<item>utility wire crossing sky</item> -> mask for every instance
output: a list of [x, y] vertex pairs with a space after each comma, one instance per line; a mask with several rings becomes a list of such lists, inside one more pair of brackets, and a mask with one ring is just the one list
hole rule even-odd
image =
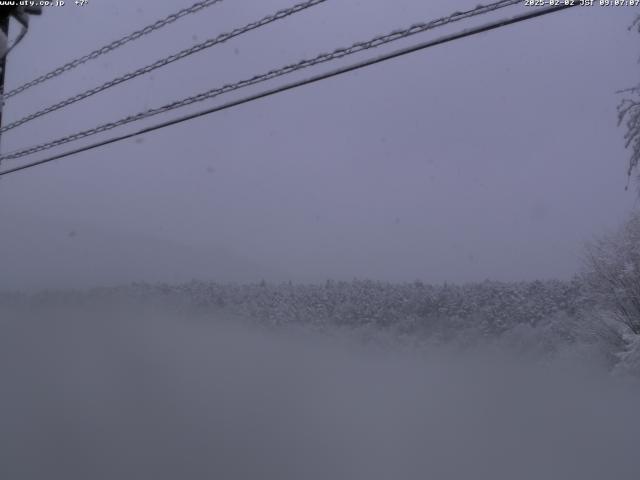
[[[492, 3], [486, 6], [479, 5], [474, 9], [463, 12], [456, 12], [448, 16], [429, 22], [415, 25], [403, 30], [398, 30], [365, 42], [359, 42], [348, 48], [338, 48], [331, 54], [325, 54], [256, 76], [249, 79], [182, 99], [158, 108], [143, 112], [53, 141], [0, 156], [0, 161], [15, 159], [52, 148], [82, 138], [194, 103], [206, 100], [227, 92], [268, 80], [306, 68], [391, 42], [453, 22], [494, 11], [520, 2], [509, 0]], [[569, 4], [536, 10], [507, 19], [494, 22], [413, 46], [375, 58], [256, 94], [236, 101], [152, 126], [144, 129], [31, 163], [0, 172], [0, 176], [9, 174], [82, 152], [216, 112], [288, 90], [319, 81], [441, 44], [535, 18], [569, 8], [578, 4]], [[321, 3], [326, 0], [312, 0], [281, 11], [228, 33], [198, 44], [193, 47], [155, 62], [134, 72], [115, 79], [16, 121], [0, 129], [1, 133], [40, 117], [143, 74], [147, 73], [206, 48], [213, 46], [241, 34]]]

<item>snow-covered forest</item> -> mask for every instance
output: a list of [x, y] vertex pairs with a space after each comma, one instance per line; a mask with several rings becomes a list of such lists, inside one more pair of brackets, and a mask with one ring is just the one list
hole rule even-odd
[[0, 295], [0, 370], [3, 412], [0, 439], [0, 472], [12, 479], [41, 478], [54, 471], [62, 478], [196, 478], [361, 479], [418, 478], [502, 480], [573, 479], [577, 480], [634, 479], [638, 471], [635, 439], [640, 431], [637, 409], [640, 388], [637, 383], [640, 342], [616, 302], [629, 300], [628, 293], [617, 287], [615, 296], [586, 272], [570, 281], [490, 282], [461, 285], [395, 284], [363, 280], [329, 281], [322, 285], [285, 283], [225, 284], [197, 281], [179, 285], [137, 284], [119, 287]]
[[0, 297], [2, 306], [36, 305], [40, 306], [74, 304], [108, 305], [113, 303], [161, 305], [174, 311], [211, 315], [212, 320], [221, 315], [247, 319], [269, 327], [307, 327], [327, 333], [341, 331], [367, 334], [387, 334], [400, 341], [466, 345], [503, 339], [520, 343], [522, 347], [552, 355], [573, 345], [591, 346], [609, 354], [606, 361], [612, 366], [616, 364], [615, 354], [623, 352], [626, 328], [594, 300], [585, 282], [577, 278], [568, 282], [556, 280], [512, 283], [487, 282], [464, 285], [429, 285], [418, 281], [405, 284], [395, 284], [364, 280], [342, 281], [328, 281], [323, 285], [272, 284], [265, 282], [244, 285], [222, 284], [195, 281], [182, 285], [143, 284], [78, 291], [49, 291], [30, 295], [4, 294]]
[[511, 283], [487, 281], [479, 283], [430, 285], [420, 281], [398, 284], [367, 280], [327, 281], [323, 284], [268, 283], [264, 281], [252, 284], [225, 284], [197, 281], [177, 285], [159, 284], [142, 284], [75, 291], [47, 291], [34, 294], [5, 293], [0, 296], [0, 305], [5, 308], [25, 306], [130, 304], [163, 306], [177, 312], [206, 316], [244, 319], [269, 328], [303, 327], [328, 334], [351, 334], [370, 338], [382, 336], [404, 344], [421, 345], [446, 345], [454, 348], [489, 345], [500, 346], [544, 362], [559, 358], [569, 358], [593, 364], [612, 372], [640, 375], [640, 353], [638, 349], [640, 281], [640, 215], [636, 213], [618, 231], [604, 236], [586, 248], [586, 270], [569, 281], [553, 280]]
[[432, 285], [419, 281], [398, 284], [367, 280], [337, 281], [327, 280], [323, 285], [283, 283], [226, 284], [198, 281], [175, 285], [161, 284], [137, 284], [81, 290], [45, 291], [33, 294], [0, 293], [0, 308], [73, 304], [104, 305], [129, 303], [159, 305], [186, 313], [241, 318], [269, 327], [303, 327], [330, 334], [338, 332], [372, 336], [383, 335], [404, 343], [461, 346], [496, 344], [547, 360], [560, 356], [576, 356], [611, 371], [640, 375], [640, 354], [638, 339], [640, 335], [640, 213], [634, 212], [618, 230], [604, 235], [585, 247], [585, 270], [569, 281], [553, 280], [509, 283], [489, 281], [459, 285], [452, 284]]

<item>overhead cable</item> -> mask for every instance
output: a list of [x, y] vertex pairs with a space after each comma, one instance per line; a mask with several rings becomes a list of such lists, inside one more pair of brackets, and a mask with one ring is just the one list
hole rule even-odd
[[8, 124], [0, 128], [0, 133], [6, 132], [38, 118], [68, 106], [108, 89], [165, 66], [199, 52], [225, 42], [233, 38], [262, 27], [319, 4], [328, 0], [308, 0], [292, 7], [284, 9], [226, 33], [224, 33], [176, 53], [162, 58], [148, 65], [113, 79], [101, 85], [85, 91]]
[[365, 42], [358, 42], [346, 48], [339, 48], [330, 53], [322, 53], [310, 59], [306, 59], [238, 82], [228, 84], [157, 107], [82, 131], [69, 135], [38, 145], [22, 149], [0, 156], [0, 161], [15, 159], [53, 148], [71, 142], [111, 130], [118, 127], [179, 108], [214, 98], [220, 95], [263, 82], [323, 63], [341, 58], [411, 36], [438, 27], [467, 18], [480, 15], [521, 2], [517, 0], [503, 0], [485, 6], [479, 5], [475, 8], [464, 12], [460, 12], [425, 23], [419, 23], [402, 30], [396, 30], [388, 34], [377, 36]]
[[514, 17], [493, 22], [477, 27], [471, 28], [449, 35], [408, 47], [364, 61], [337, 69], [302, 80], [293, 82], [265, 91], [198, 112], [164, 122], [127, 134], [115, 137], [45, 158], [37, 161], [0, 172], [0, 177], [9, 174], [37, 166], [117, 142], [191, 120], [200, 117], [231, 108], [302, 86], [314, 83], [408, 54], [431, 47], [506, 26], [570, 8], [579, 4], [570, 4], [552, 7], [540, 8]]
[[180, 10], [143, 28], [133, 32], [97, 49], [81, 57], [72, 60], [63, 65], [20, 86], [6, 93], [0, 97], [0, 101], [5, 100], [19, 94], [32, 87], [52, 79], [89, 61], [93, 60], [130, 42], [138, 39], [170, 24], [185, 16], [196, 13], [208, 7], [223, 1], [224, 0], [202, 0], [186, 8]]

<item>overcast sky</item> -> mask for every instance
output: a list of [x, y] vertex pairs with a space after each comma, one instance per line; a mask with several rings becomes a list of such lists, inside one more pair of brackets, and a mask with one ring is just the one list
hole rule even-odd
[[[638, 34], [627, 30], [638, 8], [596, 6], [575, 8], [430, 49], [349, 74], [9, 176], [0, 180], [0, 288], [84, 286], [145, 280], [181, 281], [193, 278], [240, 281], [272, 280], [322, 281], [328, 278], [370, 278], [395, 281], [455, 282], [569, 277], [579, 269], [582, 242], [619, 223], [637, 200], [633, 188], [625, 193], [627, 153], [616, 120], [617, 90], [635, 83], [640, 75]], [[333, 0], [198, 54], [3, 134], [3, 153], [56, 138], [389, 31], [475, 6], [477, 1]], [[9, 100], [2, 121], [6, 123], [186, 47], [293, 4], [285, 0], [226, 0]], [[90, 0], [87, 5], [46, 8], [42, 17], [33, 19], [27, 38], [8, 56], [7, 91], [74, 58], [192, 3], [188, 0], [114, 2]], [[260, 90], [265, 84], [90, 139], [88, 143]], [[385, 51], [490, 20], [495, 15], [456, 24], [380, 50]], [[511, 16], [527, 9], [516, 5], [497, 14]], [[327, 69], [322, 66], [291, 78], [298, 78]], [[346, 61], [350, 62], [379, 53], [373, 51]]]

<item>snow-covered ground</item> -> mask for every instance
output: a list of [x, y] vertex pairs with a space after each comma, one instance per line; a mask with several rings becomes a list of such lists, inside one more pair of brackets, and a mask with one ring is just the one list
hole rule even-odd
[[347, 339], [342, 341], [301, 331], [268, 331], [250, 325], [202, 317], [160, 313], [151, 308], [119, 307], [108, 308], [32, 307], [0, 312], [0, 478], [12, 479], [290, 479], [409, 479], [542, 480], [640, 479], [637, 444], [640, 433], [640, 390], [634, 383], [565, 361], [541, 366], [494, 349], [451, 353], [444, 348], [411, 349], [381, 342], [366, 345]]

